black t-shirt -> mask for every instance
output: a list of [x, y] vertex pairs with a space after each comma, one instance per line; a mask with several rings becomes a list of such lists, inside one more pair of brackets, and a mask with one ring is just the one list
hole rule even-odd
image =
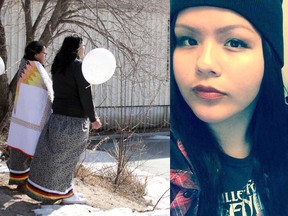
[[239, 159], [231, 157], [221, 152], [220, 157], [222, 167], [221, 178], [222, 188], [222, 192], [219, 199], [220, 203], [220, 216], [260, 216], [264, 211], [264, 209], [257, 192], [257, 188], [252, 178], [253, 164], [253, 157], [249, 156], [243, 159]]

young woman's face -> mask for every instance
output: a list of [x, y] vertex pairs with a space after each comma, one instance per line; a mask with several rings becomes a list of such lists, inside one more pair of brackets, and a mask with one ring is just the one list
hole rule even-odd
[[80, 59], [83, 59], [85, 55], [85, 45], [82, 43], [81, 43], [78, 49], [78, 55]]
[[187, 9], [181, 12], [176, 19], [175, 32], [177, 43], [173, 56], [173, 67], [176, 81], [185, 100], [198, 118], [207, 123], [215, 123], [223, 121], [240, 113], [253, 112], [264, 72], [264, 63], [261, 38], [255, 29], [246, 19], [231, 11], [212, 7], [198, 7]]
[[37, 59], [43, 66], [45, 64], [47, 52], [46, 49], [46, 47], [44, 46], [41, 52], [36, 54], [35, 55], [35, 59]]

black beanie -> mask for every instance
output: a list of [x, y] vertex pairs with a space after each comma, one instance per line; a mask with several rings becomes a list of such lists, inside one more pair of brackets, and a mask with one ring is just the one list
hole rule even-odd
[[248, 20], [257, 30], [265, 40], [269, 43], [277, 57], [282, 68], [284, 64], [284, 55], [283, 32], [283, 23], [282, 4], [282, 0], [170, 0], [170, 12], [171, 20], [176, 15], [182, 10], [189, 7], [205, 6], [209, 6], [222, 8], [227, 9], [234, 11], [242, 16]]

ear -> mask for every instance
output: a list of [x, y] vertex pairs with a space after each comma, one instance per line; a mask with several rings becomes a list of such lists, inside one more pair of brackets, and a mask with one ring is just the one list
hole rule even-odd
[[41, 53], [36, 53], [35, 52], [34, 57], [39, 55]]
[[34, 54], [34, 57], [37, 61], [38, 59], [39, 53], [35, 53], [37, 54]]

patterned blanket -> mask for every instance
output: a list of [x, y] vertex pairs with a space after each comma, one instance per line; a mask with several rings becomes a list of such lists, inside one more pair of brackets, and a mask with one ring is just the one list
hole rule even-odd
[[8, 146], [21, 151], [29, 156], [33, 156], [42, 130], [48, 119], [51, 113], [51, 107], [53, 96], [52, 81], [44, 68], [38, 61], [32, 61], [22, 60], [21, 65], [18, 71], [18, 80], [16, 89], [16, 93], [9, 131], [8, 138]]

